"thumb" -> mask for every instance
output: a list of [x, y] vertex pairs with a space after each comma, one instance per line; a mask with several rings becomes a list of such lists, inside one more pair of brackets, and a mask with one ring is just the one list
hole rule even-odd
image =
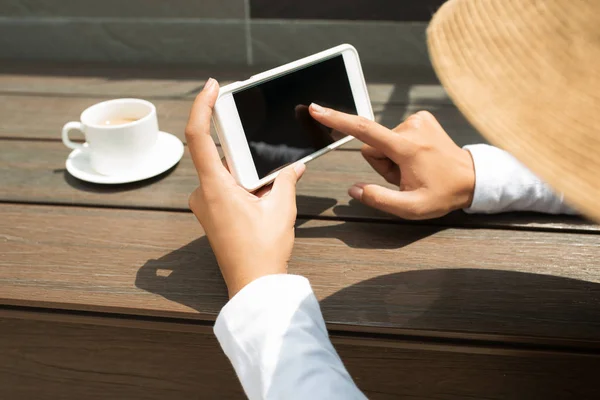
[[287, 167], [280, 172], [275, 180], [269, 197], [275, 198], [278, 201], [288, 201], [293, 200], [295, 203], [296, 184], [303, 174], [306, 168], [303, 163], [296, 163]]
[[423, 198], [418, 191], [401, 191], [389, 189], [378, 185], [357, 183], [348, 190], [350, 196], [368, 206], [400, 217], [401, 218], [412, 220], [423, 219], [427, 217], [423, 212]]

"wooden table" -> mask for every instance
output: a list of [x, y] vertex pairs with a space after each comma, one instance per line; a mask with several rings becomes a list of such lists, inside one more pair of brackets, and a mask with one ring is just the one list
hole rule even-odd
[[[58, 139], [61, 127], [91, 104], [113, 97], [143, 97], [157, 104], [161, 129], [182, 137], [192, 99], [210, 72], [223, 81], [243, 77], [252, 71], [207, 72], [188, 69], [127, 69], [112, 67], [2, 64], [0, 78], [0, 399], [214, 399], [243, 398], [243, 393], [212, 332], [212, 324], [227, 299], [224, 284], [204, 233], [187, 207], [187, 197], [198, 183], [188, 152], [176, 168], [155, 179], [131, 185], [101, 186], [80, 182], [65, 172], [64, 161], [69, 152]], [[334, 343], [357, 384], [372, 399], [454, 399], [551, 399], [600, 397], [597, 378], [600, 367], [600, 228], [581, 219], [536, 215], [468, 216], [460, 212], [442, 219], [419, 223], [402, 221], [348, 200], [346, 188], [355, 181], [381, 181], [362, 159], [355, 142], [312, 163], [298, 188], [299, 221], [290, 272], [308, 276], [318, 297]], [[481, 141], [430, 75], [406, 71], [367, 71], [371, 95], [378, 120], [390, 127], [418, 108], [431, 110], [460, 145]]]

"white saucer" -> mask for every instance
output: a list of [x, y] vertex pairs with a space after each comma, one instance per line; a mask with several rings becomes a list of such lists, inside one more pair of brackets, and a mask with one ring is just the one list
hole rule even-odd
[[79, 179], [89, 182], [103, 184], [118, 184], [129, 183], [147, 179], [158, 175], [170, 169], [180, 161], [184, 152], [184, 147], [182, 142], [174, 135], [164, 132], [159, 132], [156, 144], [148, 160], [147, 164], [134, 172], [130, 172], [120, 175], [108, 176], [100, 174], [91, 168], [89, 157], [89, 153], [87, 149], [78, 149], [71, 152], [66, 162], [66, 169], [70, 174]]

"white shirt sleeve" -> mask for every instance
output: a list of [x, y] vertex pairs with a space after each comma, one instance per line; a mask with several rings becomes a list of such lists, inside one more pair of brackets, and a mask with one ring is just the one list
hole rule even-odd
[[493, 146], [478, 144], [463, 147], [471, 153], [474, 162], [476, 179], [474, 197], [471, 207], [463, 210], [468, 213], [496, 213], [514, 211], [529, 211], [553, 214], [576, 214], [576, 212], [564, 203], [563, 196], [555, 194], [552, 189], [510, 154]]
[[225, 353], [230, 360], [249, 399], [253, 400], [262, 399], [366, 399], [356, 386], [330, 342], [318, 302], [306, 278], [293, 275], [271, 275], [257, 279], [246, 286], [227, 303], [218, 316], [214, 331]]

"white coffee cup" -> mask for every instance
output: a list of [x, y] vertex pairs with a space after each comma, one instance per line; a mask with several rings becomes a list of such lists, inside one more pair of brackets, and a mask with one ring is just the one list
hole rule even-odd
[[[83, 111], [80, 117], [80, 122], [69, 122], [63, 127], [62, 134], [63, 144], [72, 149], [81, 149], [89, 152], [91, 167], [99, 173], [105, 175], [117, 175], [130, 173], [143, 168], [156, 143], [159, 131], [155, 106], [150, 102], [139, 99], [115, 99], [96, 104]], [[74, 129], [79, 130], [85, 135], [86, 144], [73, 143], [69, 138], [69, 132]], [[106, 122], [120, 120], [130, 120], [133, 122], [111, 125]]]

